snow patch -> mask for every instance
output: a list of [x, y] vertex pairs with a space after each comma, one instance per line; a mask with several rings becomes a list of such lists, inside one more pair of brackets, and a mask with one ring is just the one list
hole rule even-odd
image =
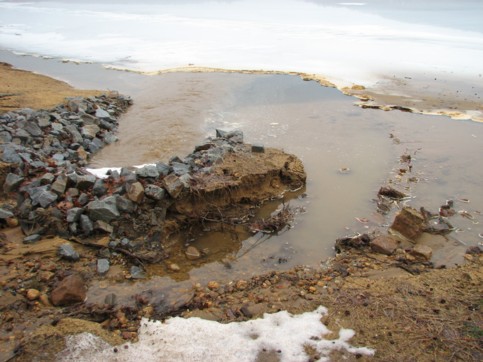
[[255, 361], [261, 351], [275, 351], [282, 361], [296, 362], [308, 360], [303, 346], [309, 346], [321, 353], [319, 361], [329, 361], [328, 356], [332, 351], [339, 350], [354, 354], [373, 355], [375, 350], [364, 347], [353, 347], [348, 342], [355, 334], [353, 330], [343, 328], [339, 332], [339, 338], [332, 340], [323, 339], [330, 332], [320, 319], [328, 310], [321, 306], [314, 311], [296, 315], [284, 311], [273, 314], [265, 314], [263, 318], [244, 322], [235, 322], [226, 324], [195, 318], [184, 319], [179, 317], [171, 318], [164, 322], [142, 319], [139, 331], [139, 341], [116, 347], [111, 346], [98, 337], [85, 333], [68, 337], [66, 349], [58, 356], [60, 361], [126, 361], [141, 360], [145, 362], [166, 360], [177, 361]]

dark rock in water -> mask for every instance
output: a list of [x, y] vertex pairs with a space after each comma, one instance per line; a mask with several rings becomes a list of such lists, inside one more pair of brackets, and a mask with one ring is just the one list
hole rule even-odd
[[107, 191], [107, 189], [103, 180], [101, 179], [97, 179], [93, 186], [92, 192], [95, 196], [100, 197], [105, 195]]
[[71, 244], [67, 243], [60, 245], [58, 251], [59, 256], [67, 260], [72, 261], [77, 261], [81, 258], [80, 257], [76, 250], [73, 248]]
[[477, 246], [472, 246], [468, 248], [467, 249], [465, 253], [467, 254], [478, 255], [479, 255], [483, 253], [483, 251], [481, 247]]
[[136, 279], [142, 279], [146, 278], [146, 275], [144, 271], [140, 267], [136, 266], [132, 266], [130, 269], [131, 278]]
[[15, 163], [19, 164], [22, 163], [22, 160], [13, 147], [9, 144], [5, 144], [0, 147], [0, 151], [2, 151], [2, 153], [0, 157], [1, 160], [7, 163]]
[[170, 196], [174, 199], [176, 199], [180, 194], [183, 191], [184, 187], [183, 183], [180, 181], [179, 177], [174, 174], [169, 174], [169, 175], [165, 177], [163, 181], [164, 185], [164, 187]]
[[389, 198], [399, 200], [397, 199], [402, 199], [407, 197], [407, 195], [389, 186], [382, 186], [378, 192], [378, 195], [384, 196]]
[[165, 195], [165, 190], [162, 188], [158, 186], [154, 185], [147, 185], [144, 191], [145, 194], [148, 198], [159, 201], [163, 199]]
[[263, 145], [254, 145], [256, 144], [252, 145], [251, 151], [254, 153], [264, 153], [265, 151], [265, 149]]
[[192, 246], [188, 246], [185, 252], [186, 257], [190, 260], [195, 260], [200, 258], [201, 257], [201, 253], [200, 252], [196, 247]]
[[194, 152], [197, 152], [209, 150], [211, 148], [216, 147], [216, 145], [214, 143], [210, 142], [206, 142], [206, 143], [199, 145], [195, 146]]
[[80, 216], [80, 225], [81, 229], [84, 234], [88, 235], [92, 233], [94, 229], [94, 226], [92, 222], [88, 216], [83, 214], [83, 215]]
[[137, 169], [136, 172], [137, 176], [144, 178], [149, 178], [147, 177], [154, 178], [160, 177], [159, 176], [159, 172], [156, 166], [157, 165], [146, 165], [141, 168]]
[[435, 234], [443, 235], [451, 233], [454, 229], [452, 225], [447, 221], [441, 218], [436, 222], [430, 222], [424, 229], [424, 231], [428, 233]]
[[51, 297], [52, 304], [56, 306], [62, 306], [69, 305], [77, 303], [84, 302], [86, 298], [86, 286], [84, 281], [81, 276], [77, 274], [73, 274], [65, 278], [58, 284], [56, 288], [52, 290]]
[[32, 244], [40, 240], [41, 236], [38, 234], [33, 234], [24, 238], [23, 241], [24, 244]]
[[20, 185], [25, 179], [24, 177], [11, 173], [9, 173], [6, 178], [3, 188], [4, 192], [7, 193], [14, 191], [18, 190], [17, 189]]
[[14, 216], [12, 212], [9, 211], [4, 209], [5, 208], [0, 208], [0, 219], [6, 219]]
[[408, 239], [413, 242], [420, 236], [426, 227], [426, 222], [424, 216], [418, 211], [413, 208], [409, 207], [405, 207], [397, 214], [393, 223], [391, 226], [390, 230], [397, 232]]
[[399, 244], [398, 240], [391, 236], [387, 235], [382, 235], [377, 237], [369, 243], [371, 247], [374, 252], [383, 254], [388, 255], [392, 255], [397, 248], [398, 248]]
[[78, 175], [77, 178], [77, 184], [76, 186], [79, 190], [84, 191], [82, 190], [87, 190], [92, 187], [96, 181], [96, 177], [93, 175]]
[[117, 208], [116, 201], [116, 197], [111, 196], [104, 199], [91, 201], [87, 206], [87, 211], [90, 218], [95, 221], [100, 220], [107, 222], [114, 220], [120, 216], [120, 214]]
[[69, 223], [71, 223], [79, 221], [81, 214], [82, 216], [83, 210], [84, 209], [77, 207], [75, 207], [68, 210], [67, 209], [66, 216], [66, 221]]
[[110, 267], [110, 264], [108, 259], [98, 259], [97, 262], [97, 272], [102, 275], [103, 274], [107, 273]]
[[352, 237], [348, 237], [337, 239], [335, 245], [335, 249], [337, 253], [339, 253], [345, 249], [352, 248], [361, 248], [366, 246], [369, 245], [369, 244], [371, 240], [368, 234], [361, 234], [363, 235], [359, 235]]
[[119, 196], [116, 201], [116, 203], [117, 207], [120, 212], [125, 212], [130, 213], [134, 211], [134, 207], [135, 207], [134, 203], [123, 196]]

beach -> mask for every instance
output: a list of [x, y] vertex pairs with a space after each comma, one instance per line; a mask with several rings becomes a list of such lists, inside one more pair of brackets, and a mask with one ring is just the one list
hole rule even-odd
[[[122, 239], [106, 226], [85, 239], [72, 232], [70, 239], [61, 233], [28, 246], [12, 221], [4, 227], [2, 285], [9, 296], [3, 303], [2, 352], [6, 359], [30, 360], [38, 347], [58, 340], [44, 359], [131, 359], [147, 332], [139, 328], [144, 316], [162, 320], [169, 316], [238, 323], [282, 311], [307, 316], [322, 305], [328, 309], [321, 320], [333, 333], [323, 338], [338, 340], [339, 351], [328, 350], [318, 343], [301, 351], [297, 345], [277, 353], [283, 338], [266, 348], [256, 343], [247, 348], [257, 361], [288, 360], [291, 352], [302, 360], [323, 359], [401, 360], [451, 358], [479, 360], [481, 353], [476, 340], [482, 324], [476, 307], [481, 290], [481, 253], [483, 196], [480, 191], [481, 169], [481, 76], [468, 64], [464, 72], [407, 70], [364, 78], [353, 70], [345, 80], [327, 64], [325, 74], [303, 65], [299, 71], [276, 62], [259, 68], [257, 63], [212, 62], [167, 66], [152, 63], [143, 71], [125, 64], [57, 58], [39, 48], [37, 57], [0, 50], [1, 65], [0, 106], [4, 113], [25, 108], [52, 110], [69, 97], [89, 97], [99, 103], [103, 94], [131, 96], [133, 104], [118, 114], [113, 132], [118, 140], [111, 143], [111, 129], [102, 129], [103, 146], [81, 145], [89, 152], [81, 165], [95, 173], [109, 169], [159, 163], [175, 165], [209, 149], [218, 132], [243, 131], [243, 142], [253, 149], [276, 149], [300, 159], [307, 175], [303, 186], [286, 189], [283, 198], [262, 203], [255, 199], [258, 190], [281, 190], [284, 178], [274, 178], [265, 186], [242, 189], [257, 207], [245, 215], [240, 206], [237, 220], [249, 215], [259, 226], [279, 219], [287, 203], [291, 209], [289, 227], [268, 237], [259, 230], [252, 235], [240, 225], [223, 228], [231, 214], [209, 212], [209, 203], [178, 204], [167, 208], [185, 215], [174, 220], [181, 225], [195, 208], [203, 215], [200, 229], [190, 225], [162, 240], [162, 261], [141, 264], [145, 276], [138, 280], [132, 277], [132, 257], [145, 255], [125, 248], [123, 258], [109, 253], [97, 244]], [[410, 242], [399, 234], [397, 247], [383, 252], [374, 245], [376, 238], [390, 234], [397, 216], [407, 207], [427, 218], [425, 232]], [[62, 309], [49, 304], [49, 296], [56, 284], [72, 272], [86, 278], [86, 302]], [[146, 227], [146, 238], [128, 238], [150, 244], [162, 207], [158, 205], [148, 221], [148, 210], [140, 206], [133, 228]], [[67, 239], [82, 253], [80, 262], [62, 260], [57, 268], [52, 267], [58, 247]], [[114, 348], [96, 339], [89, 348], [78, 348], [88, 342], [82, 336], [65, 344], [62, 336], [88, 331], [119, 347]], [[457, 35], [479, 52], [478, 28], [471, 28]], [[230, 349], [211, 340], [202, 342], [223, 357]], [[398, 199], [386, 198], [384, 186], [405, 193]], [[184, 348], [184, 359], [200, 358], [196, 348]], [[150, 350], [152, 355], [174, 358], [176, 351]], [[353, 329], [356, 335], [348, 341], [339, 327]], [[98, 272], [100, 259], [108, 261], [108, 274]], [[5, 204], [14, 211], [16, 199], [4, 195]], [[188, 5], [183, 16], [200, 21]], [[39, 280], [35, 273], [51, 273], [53, 279]], [[44, 299], [28, 297], [31, 289], [37, 290]], [[38, 329], [39, 325], [62, 322], [58, 327]], [[114, 219], [114, 227], [130, 232]], [[86, 16], [98, 16], [95, 6]], [[367, 240], [358, 245], [360, 235], [368, 235]], [[174, 6], [170, 16], [180, 16]], [[256, 166], [244, 170], [256, 174]], [[154, 180], [154, 186], [169, 187]], [[361, 5], [339, 5], [348, 9]], [[90, 354], [94, 345], [99, 355]], [[5, 175], [15, 169], [6, 167]], [[65, 320], [66, 314], [77, 319]]]

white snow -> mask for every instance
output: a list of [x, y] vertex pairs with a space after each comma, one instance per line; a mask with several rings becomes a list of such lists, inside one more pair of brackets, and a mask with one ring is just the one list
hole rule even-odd
[[67, 341], [67, 348], [58, 356], [60, 361], [132, 361], [136, 360], [151, 361], [224, 361], [256, 361], [257, 354], [263, 350], [276, 352], [282, 361], [290, 362], [307, 361], [307, 356], [304, 351], [304, 345], [310, 346], [319, 352], [321, 356], [320, 361], [329, 361], [328, 356], [331, 351], [338, 350], [354, 354], [373, 355], [375, 350], [364, 347], [353, 347], [348, 342], [354, 335], [354, 331], [347, 329], [340, 329], [338, 339], [328, 340], [322, 337], [330, 332], [325, 325], [321, 323], [321, 317], [327, 313], [327, 309], [321, 306], [314, 311], [296, 315], [284, 311], [273, 314], [267, 314], [261, 319], [226, 324], [195, 318], [186, 319], [178, 317], [168, 319], [165, 322], [142, 320], [139, 332], [139, 341], [116, 347], [111, 346], [99, 338], [87, 333], [69, 337]]

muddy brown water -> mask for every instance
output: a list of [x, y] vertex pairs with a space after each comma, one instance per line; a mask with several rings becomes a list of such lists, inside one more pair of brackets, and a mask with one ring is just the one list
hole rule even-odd
[[[215, 128], [243, 130], [246, 142], [281, 148], [300, 157], [304, 163], [308, 177], [306, 189], [287, 196], [292, 206], [303, 207], [306, 211], [297, 215], [291, 229], [270, 237], [239, 232], [235, 238], [232, 233], [215, 232], [198, 235], [195, 240], [178, 239], [177, 246], [180, 253], [168, 261], [182, 266], [178, 273], [168, 272], [165, 263], [150, 268], [151, 280], [138, 282], [138, 290], [144, 290], [158, 284], [167, 286], [176, 281], [181, 289], [187, 285], [212, 279], [229, 280], [244, 278], [273, 269], [286, 269], [299, 264], [316, 265], [333, 254], [333, 245], [336, 238], [375, 229], [382, 229], [391, 221], [376, 214], [374, 200], [380, 186], [390, 179], [396, 180], [400, 154], [412, 153], [416, 183], [404, 184], [413, 197], [405, 203], [418, 208], [422, 206], [435, 212], [448, 199], [455, 200], [455, 210], [466, 210], [472, 218], [456, 215], [451, 221], [459, 230], [454, 235], [459, 241], [449, 247], [461, 248], [483, 242], [483, 193], [481, 187], [483, 176], [483, 124], [467, 121], [456, 121], [445, 117], [420, 115], [395, 111], [389, 112], [359, 108], [353, 105], [355, 99], [342, 95], [339, 91], [289, 75], [257, 75], [230, 73], [174, 73], [152, 76], [106, 70], [96, 65], [76, 65], [9, 55], [6, 61], [28, 70], [36, 70], [85, 88], [115, 89], [133, 96], [135, 103], [120, 120], [119, 143], [104, 149], [92, 161], [92, 167], [126, 166], [166, 160], [175, 155], [183, 157], [207, 136], [213, 136]], [[128, 283], [98, 282], [91, 287], [89, 299], [99, 301], [114, 288], [120, 295], [134, 292]], [[185, 242], [190, 242], [206, 253], [206, 258], [194, 261], [187, 261], [182, 252]], [[260, 211], [261, 215], [268, 215], [281, 205], [279, 201], [270, 203]], [[340, 168], [349, 168], [349, 173], [339, 173]], [[360, 223], [356, 218], [368, 219], [368, 223]], [[395, 143], [390, 134], [400, 141]]]

